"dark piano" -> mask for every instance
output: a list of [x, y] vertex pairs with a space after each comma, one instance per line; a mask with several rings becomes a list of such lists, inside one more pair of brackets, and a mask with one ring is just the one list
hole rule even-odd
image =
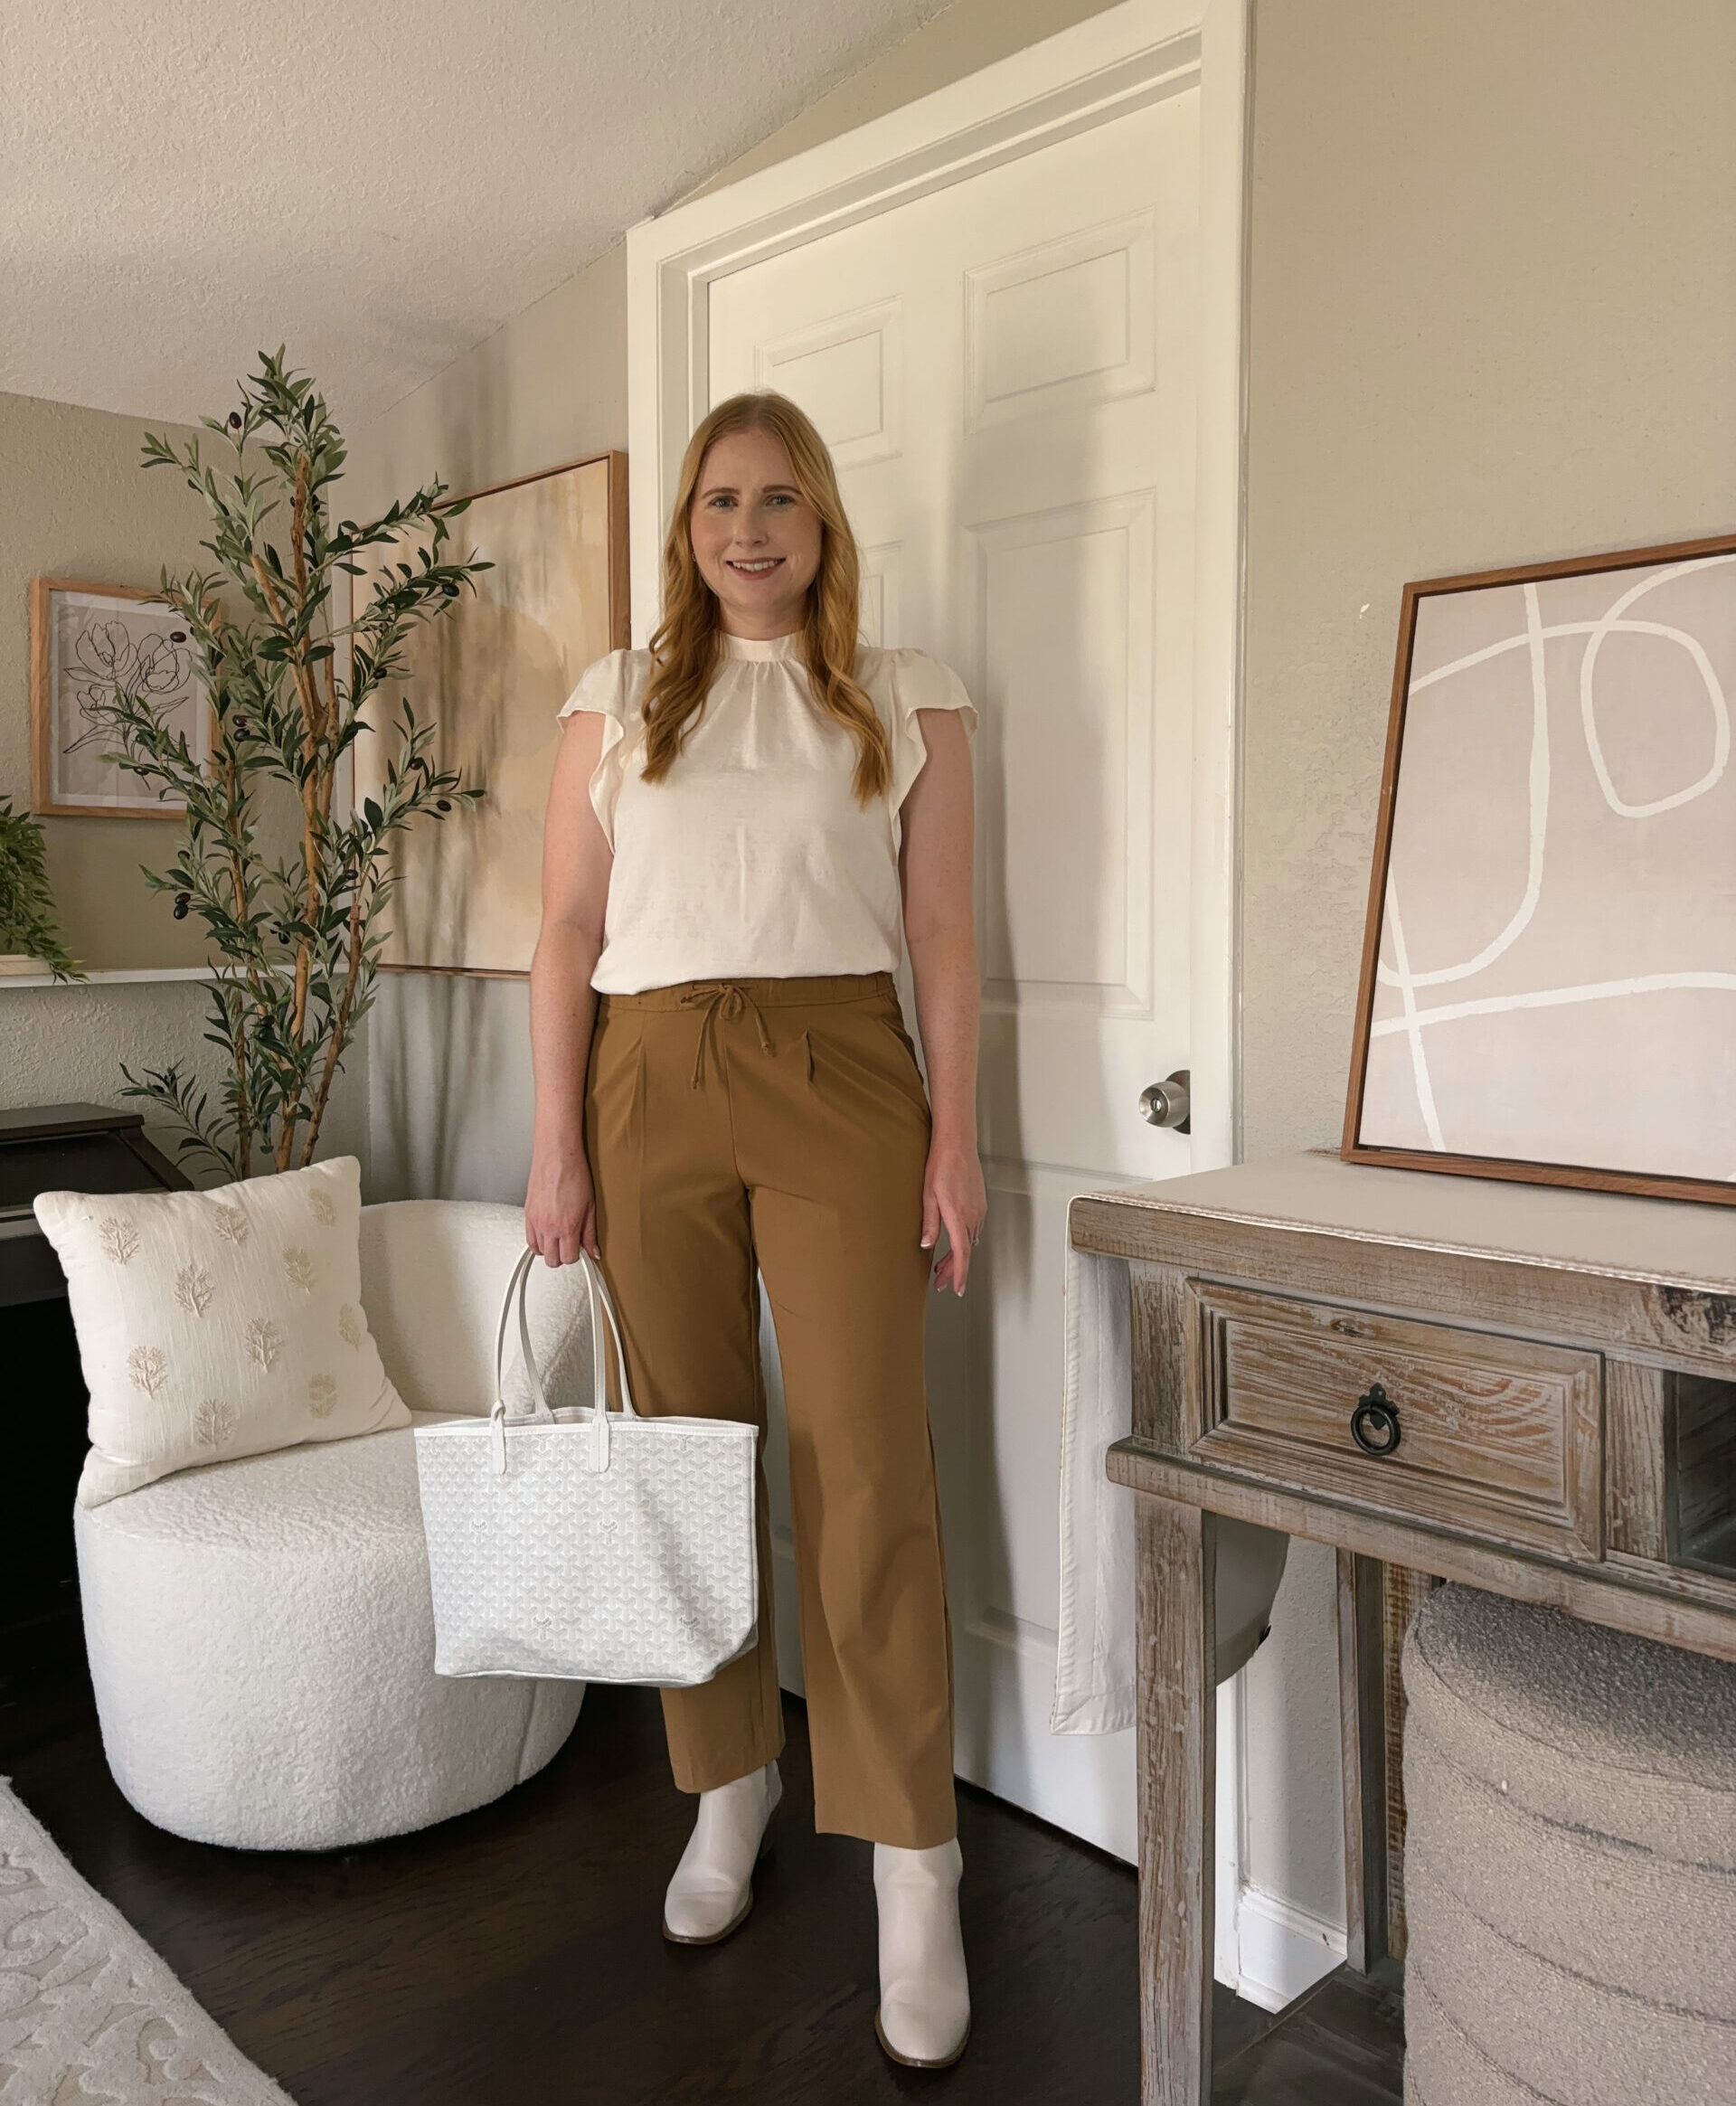
[[85, 1451], [87, 1401], [61, 1263], [34, 1222], [31, 1203], [38, 1193], [59, 1188], [99, 1193], [190, 1187], [191, 1181], [143, 1137], [143, 1115], [84, 1103], [0, 1110], [0, 1704], [27, 1683], [76, 1667], [82, 1660], [71, 1518], [74, 1494]]

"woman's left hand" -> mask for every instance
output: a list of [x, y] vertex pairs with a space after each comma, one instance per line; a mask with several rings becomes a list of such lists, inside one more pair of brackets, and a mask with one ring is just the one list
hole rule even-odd
[[964, 1292], [973, 1250], [986, 1214], [986, 1199], [984, 1177], [975, 1143], [935, 1138], [930, 1145], [924, 1178], [921, 1247], [932, 1250], [943, 1223], [950, 1244], [934, 1270], [933, 1283], [937, 1292], [949, 1285], [958, 1296]]

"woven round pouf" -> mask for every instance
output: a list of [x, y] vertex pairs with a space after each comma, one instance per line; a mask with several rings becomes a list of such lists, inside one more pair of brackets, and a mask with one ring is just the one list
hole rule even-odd
[[1406, 2106], [1728, 2106], [1736, 2101], [1736, 1667], [1467, 1588], [1448, 1585], [1428, 1595], [1404, 1645], [1407, 1956], [1406, 1962]]

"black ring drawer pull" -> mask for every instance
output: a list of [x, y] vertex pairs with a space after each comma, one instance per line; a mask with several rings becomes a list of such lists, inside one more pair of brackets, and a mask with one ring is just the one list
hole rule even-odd
[[1376, 1382], [1360, 1397], [1351, 1420], [1351, 1431], [1358, 1446], [1370, 1455], [1387, 1456], [1394, 1452], [1400, 1444], [1401, 1430], [1396, 1410], [1380, 1383]]

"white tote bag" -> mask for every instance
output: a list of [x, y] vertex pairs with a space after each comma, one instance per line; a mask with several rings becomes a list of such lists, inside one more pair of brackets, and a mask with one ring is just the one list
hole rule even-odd
[[[633, 1410], [617, 1319], [599, 1268], [581, 1252], [590, 1296], [593, 1346], [592, 1405], [550, 1411], [532, 1350], [524, 1299], [534, 1252], [527, 1248], [516, 1263], [500, 1312], [492, 1412], [415, 1428], [415, 1450], [432, 1586], [438, 1675], [458, 1676], [496, 1675], [677, 1686], [702, 1685], [757, 1641], [758, 1576], [755, 1530], [756, 1428], [743, 1421], [685, 1416], [643, 1418]], [[522, 1356], [534, 1410], [509, 1417], [502, 1390], [505, 1337], [515, 1304]], [[608, 1411], [603, 1317], [616, 1344], [623, 1410]]]

